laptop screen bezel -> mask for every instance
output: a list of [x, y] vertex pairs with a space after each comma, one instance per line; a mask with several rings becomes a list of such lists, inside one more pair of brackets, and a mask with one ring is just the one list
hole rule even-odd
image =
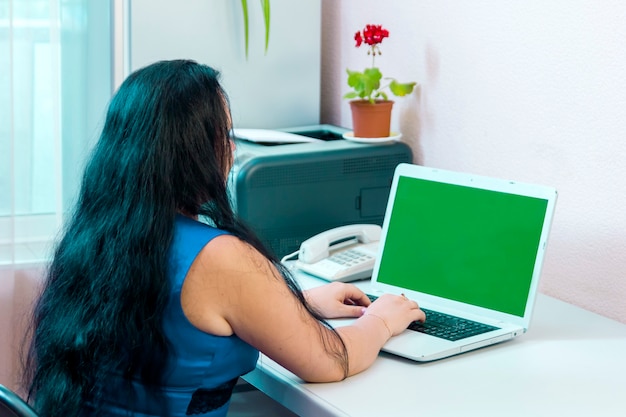
[[[510, 323], [527, 329], [530, 324], [544, 260], [557, 197], [557, 191], [551, 187], [477, 175], [434, 168], [417, 165], [402, 163], [397, 166], [393, 178], [383, 224], [379, 252], [374, 265], [372, 280], [372, 286], [376, 292], [404, 293], [418, 302], [422, 307], [431, 308], [435, 306], [449, 313], [478, 318], [485, 316], [492, 318], [496, 322]], [[538, 198], [546, 201], [546, 208], [540, 237], [529, 289], [523, 316], [510, 314], [411, 290], [384, 283], [378, 281], [378, 277], [393, 207], [394, 199], [398, 188], [398, 184], [401, 177], [407, 177], [456, 185]]]

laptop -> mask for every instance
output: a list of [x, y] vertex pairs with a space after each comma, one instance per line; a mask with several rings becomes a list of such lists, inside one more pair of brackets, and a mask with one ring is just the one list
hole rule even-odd
[[[410, 359], [423, 362], [437, 360], [515, 338], [528, 330], [533, 310], [557, 194], [553, 188], [402, 163], [395, 170], [383, 224], [378, 256], [373, 269], [371, 298], [385, 293], [404, 294], [417, 302], [427, 315], [425, 324], [415, 323], [401, 334], [390, 339], [381, 350]], [[451, 316], [451, 330], [442, 329], [440, 323], [448, 320], [445, 315]]]

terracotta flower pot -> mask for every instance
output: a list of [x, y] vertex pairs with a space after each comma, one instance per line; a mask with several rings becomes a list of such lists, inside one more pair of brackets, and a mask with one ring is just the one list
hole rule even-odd
[[394, 102], [390, 100], [378, 100], [373, 104], [366, 100], [350, 100], [353, 124], [354, 136], [360, 138], [377, 138], [390, 137], [391, 113]]

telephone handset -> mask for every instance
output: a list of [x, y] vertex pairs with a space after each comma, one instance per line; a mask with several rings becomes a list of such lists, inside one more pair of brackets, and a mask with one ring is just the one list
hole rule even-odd
[[372, 224], [357, 224], [353, 225], [342, 226], [323, 232], [303, 242], [298, 253], [298, 261], [296, 261], [296, 267], [303, 271], [329, 281], [338, 281], [347, 282], [371, 277], [378, 250], [378, 245], [381, 233], [381, 226]]

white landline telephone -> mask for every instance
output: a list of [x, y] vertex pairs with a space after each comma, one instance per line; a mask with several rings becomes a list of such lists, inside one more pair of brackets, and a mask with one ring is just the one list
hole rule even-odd
[[354, 225], [342, 226], [323, 232], [305, 241], [301, 245], [296, 263], [296, 267], [303, 271], [329, 281], [338, 281], [345, 282], [363, 279], [371, 277], [376, 257], [378, 253], [378, 248], [381, 232], [381, 226], [370, 224], [356, 224]]

